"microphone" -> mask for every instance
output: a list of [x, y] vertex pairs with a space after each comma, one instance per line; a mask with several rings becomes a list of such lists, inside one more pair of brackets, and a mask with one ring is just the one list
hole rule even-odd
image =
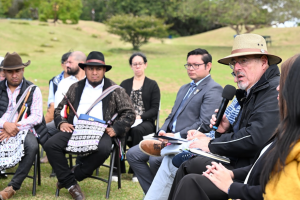
[[229, 102], [229, 100], [232, 100], [235, 95], [236, 91], [236, 88], [234, 86], [230, 85], [226, 85], [224, 88], [222, 95], [223, 99], [220, 106], [217, 114], [216, 115], [216, 122], [213, 128], [214, 131], [217, 130], [219, 125], [221, 121], [227, 106]]

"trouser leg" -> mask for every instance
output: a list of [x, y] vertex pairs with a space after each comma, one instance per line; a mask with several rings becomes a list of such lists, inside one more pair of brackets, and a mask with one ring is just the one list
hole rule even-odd
[[202, 200], [226, 200], [228, 199], [228, 195], [219, 189], [208, 179], [204, 176], [196, 174], [189, 174], [184, 177], [179, 183], [173, 195], [173, 199], [169, 197], [169, 200], [183, 200], [181, 199], [197, 200], [201, 199]]
[[[150, 186], [159, 167], [158, 165], [157, 167], [158, 162], [160, 164], [159, 160], [162, 160], [162, 157], [158, 157], [155, 159], [154, 157], [149, 160], [150, 157], [150, 156], [144, 153], [140, 150], [138, 145], [135, 146], [131, 148], [130, 148], [126, 155], [127, 157], [128, 162], [132, 168], [135, 173], [144, 192], [146, 194]], [[150, 165], [150, 168], [147, 162], [149, 161]]]
[[[143, 135], [144, 136], [148, 135], [154, 132], [155, 128], [154, 124], [152, 122], [148, 121], [145, 121], [143, 122], [137, 126], [132, 128], [127, 132], [126, 137], [126, 143], [125, 147], [127, 144], [130, 148], [131, 147], [138, 145], [143, 139]], [[131, 167], [130, 166], [128, 173], [133, 173], [133, 171]], [[129, 136], [130, 136], [132, 140], [131, 141], [127, 143], [127, 140]]]
[[48, 131], [52, 136], [61, 131], [57, 129], [55, 125], [54, 120], [52, 120], [52, 121], [46, 124]]
[[49, 162], [53, 168], [56, 174], [58, 180], [65, 188], [69, 188], [73, 185], [77, 184], [77, 182], [73, 173], [72, 173], [70, 168], [68, 164], [68, 161], [65, 155], [65, 148], [72, 134], [73, 133], [63, 132], [59, 132], [47, 140], [44, 146], [44, 150], [46, 151], [48, 158]]
[[91, 154], [87, 156], [77, 157], [77, 161], [76, 162], [80, 164], [79, 166], [75, 168], [74, 174], [76, 178], [76, 180], [81, 181], [88, 177], [92, 175], [94, 170], [104, 163], [107, 158], [109, 157], [111, 150], [112, 144], [112, 140], [110, 136], [108, 134], [104, 133], [98, 145], [98, 151]]
[[33, 134], [32, 132], [28, 132], [24, 142], [24, 147], [25, 155], [24, 155], [19, 163], [19, 165], [12, 179], [8, 185], [9, 186], [13, 186], [14, 190], [19, 190], [21, 186], [21, 185], [28, 174], [32, 166], [36, 155], [38, 150], [38, 143], [36, 138]]
[[[196, 157], [194, 157], [190, 159], [183, 163], [182, 164], [178, 169], [171, 188], [169, 199], [173, 199], [172, 198], [172, 194], [174, 193], [175, 189], [183, 177], [187, 175], [188, 174], [200, 174], [201, 176], [202, 172], [203, 172], [207, 170], [206, 166], [211, 164], [214, 160], [211, 159], [206, 157], [200, 156]], [[230, 165], [224, 165], [225, 167], [229, 169], [233, 169], [234, 168]]]
[[143, 136], [148, 135], [154, 132], [155, 127], [152, 122], [147, 121], [145, 121], [143, 122], [137, 126], [130, 129], [129, 133], [128, 131], [129, 136], [131, 136], [132, 140], [132, 146], [138, 145], [143, 139]]
[[144, 199], [145, 200], [164, 200], [168, 198], [171, 187], [178, 168], [175, 167], [172, 163], [172, 158], [175, 156], [165, 156], [161, 164], [147, 193]]

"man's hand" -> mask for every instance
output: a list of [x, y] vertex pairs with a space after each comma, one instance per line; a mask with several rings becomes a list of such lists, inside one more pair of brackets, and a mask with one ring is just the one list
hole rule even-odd
[[11, 136], [3, 129], [0, 129], [0, 142], [1, 142], [6, 139], [8, 140]]
[[187, 140], [191, 140], [196, 139], [194, 138], [200, 139], [204, 137], [206, 137], [206, 135], [201, 132], [200, 132], [196, 130], [190, 130], [186, 133], [188, 133], [187, 136]]
[[136, 119], [141, 119], [141, 116], [140, 115], [136, 115]]
[[70, 133], [74, 131], [74, 125], [67, 123], [62, 123], [59, 128], [60, 128], [60, 131], [65, 132], [69, 132]]
[[[222, 133], [224, 133], [229, 129], [230, 125], [230, 124], [227, 118], [226, 119], [226, 115], [223, 115], [222, 119], [218, 127], [217, 132]], [[212, 116], [212, 117], [210, 121], [210, 128], [213, 128], [213, 124], [214, 126], [216, 121], [216, 116], [215, 114], [213, 115]], [[216, 113], [218, 112], [218, 109], [216, 109], [215, 112]]]
[[203, 176], [207, 177], [211, 182], [215, 184], [218, 188], [227, 194], [228, 193], [228, 189], [233, 182], [231, 175], [228, 172], [229, 170], [225, 168], [222, 164], [219, 164], [215, 162], [212, 162], [213, 168], [209, 173], [205, 172], [203, 172]]
[[209, 141], [210, 143], [211, 138], [207, 137], [203, 137], [200, 139], [195, 141], [190, 144], [189, 148], [199, 148], [204, 151], [206, 152], [210, 152], [209, 148], [208, 147]]
[[5, 122], [3, 125], [3, 127], [7, 134], [9, 134], [11, 136], [15, 136], [20, 130], [17, 128], [22, 125], [15, 123]]
[[112, 137], [116, 136], [116, 134], [113, 128], [109, 127], [107, 128], [106, 128], [105, 132], [111, 137]]

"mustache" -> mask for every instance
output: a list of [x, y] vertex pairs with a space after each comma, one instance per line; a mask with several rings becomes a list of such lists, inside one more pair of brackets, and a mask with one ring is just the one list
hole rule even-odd
[[239, 71], [235, 73], [237, 75], [235, 76], [243, 75], [241, 76], [246, 76], [243, 72]]

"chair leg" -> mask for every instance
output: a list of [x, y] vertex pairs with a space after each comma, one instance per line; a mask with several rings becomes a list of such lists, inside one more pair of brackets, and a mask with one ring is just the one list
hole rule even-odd
[[38, 156], [37, 163], [37, 167], [38, 181], [38, 185], [41, 186], [41, 172], [40, 161], [39, 157], [40, 159], [40, 154], [39, 156], [40, 151], [38, 149]]
[[36, 154], [34, 164], [34, 168], [33, 183], [32, 196], [35, 196], [36, 194], [36, 180], [37, 176], [36, 178], [37, 173], [37, 169], [38, 161], [37, 160], [39, 159], [38, 154]]
[[99, 168], [100, 168], [99, 166], [96, 170], [96, 176], [99, 176]]
[[111, 154], [110, 167], [109, 173], [108, 182], [106, 193], [106, 199], [109, 199], [110, 190], [111, 186], [112, 177], [114, 162], [115, 157], [116, 153], [116, 149], [114, 146], [113, 151]]
[[50, 178], [52, 178], [56, 176], [56, 172], [55, 174], [53, 167], [52, 170], [52, 171], [50, 175]]
[[116, 151], [117, 161], [117, 167], [118, 181], [118, 189], [122, 188], [121, 187], [121, 169], [120, 158], [119, 154], [120, 156], [120, 149], [119, 148], [121, 147], [117, 147], [116, 149], [117, 153]]
[[59, 190], [57, 187], [55, 196], [58, 197], [59, 197], [60, 188]]

